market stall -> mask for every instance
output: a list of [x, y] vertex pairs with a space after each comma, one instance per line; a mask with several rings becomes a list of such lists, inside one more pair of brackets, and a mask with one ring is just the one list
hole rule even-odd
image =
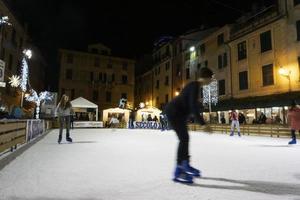
[[[98, 105], [95, 104], [87, 100], [82, 97], [79, 97], [79, 98], [72, 100], [71, 102], [74, 112], [79, 116], [76, 116], [77, 119], [85, 121], [98, 121]], [[80, 116], [81, 118], [83, 113], [85, 118], [86, 119], [81, 119]]]
[[148, 116], [151, 115], [152, 120], [155, 116], [159, 119], [159, 116], [162, 111], [155, 107], [147, 107], [145, 108], [139, 109], [136, 114], [136, 121], [147, 121]]

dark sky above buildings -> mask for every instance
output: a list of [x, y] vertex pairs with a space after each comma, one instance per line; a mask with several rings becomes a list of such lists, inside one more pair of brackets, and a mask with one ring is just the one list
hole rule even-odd
[[55, 62], [52, 60], [56, 58], [58, 48], [63, 48], [85, 50], [88, 44], [100, 42], [112, 48], [115, 55], [134, 57], [139, 56], [145, 53], [151, 53], [154, 40], [163, 35], [168, 35], [175, 36], [188, 30], [198, 28], [204, 25], [208, 27], [216, 26], [234, 22], [234, 20], [243, 14], [250, 11], [253, 4], [269, 6], [277, 0], [198, 0], [166, 1], [150, 1], [142, 0], [138, 1], [110, 0], [102, 1], [104, 0], [8, 0], [12, 2], [12, 9], [18, 12], [19, 18], [27, 22], [29, 28], [29, 32], [34, 42], [43, 52], [51, 64]]

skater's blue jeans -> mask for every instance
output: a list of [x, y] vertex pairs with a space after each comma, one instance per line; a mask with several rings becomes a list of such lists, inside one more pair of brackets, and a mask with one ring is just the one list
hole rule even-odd
[[62, 138], [62, 136], [64, 125], [65, 123], [66, 129], [66, 138], [69, 138], [70, 136], [70, 116], [60, 116], [59, 119], [59, 123], [60, 127], [59, 132], [59, 138]]

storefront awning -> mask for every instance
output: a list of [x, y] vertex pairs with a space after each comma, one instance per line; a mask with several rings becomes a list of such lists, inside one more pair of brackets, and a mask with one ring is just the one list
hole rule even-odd
[[230, 99], [224, 100], [219, 102], [216, 106], [212, 105], [212, 111], [216, 112], [217, 111], [224, 111], [234, 109], [251, 109], [260, 108], [275, 107], [290, 106], [292, 101], [292, 100], [296, 100], [299, 104], [300, 102], [300, 92], [290, 92], [292, 93], [274, 94], [275, 95], [261, 96], [251, 97], [235, 99]]

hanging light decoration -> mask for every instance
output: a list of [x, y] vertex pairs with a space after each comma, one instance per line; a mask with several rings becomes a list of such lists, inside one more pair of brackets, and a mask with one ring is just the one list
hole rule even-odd
[[213, 79], [211, 83], [208, 85], [203, 86], [203, 105], [209, 105], [214, 104], [215, 106], [218, 102], [218, 81], [215, 79]]
[[26, 99], [26, 100], [30, 102], [34, 102], [36, 105], [36, 119], [39, 119], [40, 107], [41, 102], [47, 100], [52, 100], [53, 98], [53, 94], [47, 91], [41, 92], [38, 96], [36, 91], [32, 89], [30, 95], [24, 98]]
[[9, 84], [12, 86], [10, 87], [15, 87], [15, 88], [19, 86], [21, 81], [19, 76], [14, 75], [10, 77], [9, 78]]

